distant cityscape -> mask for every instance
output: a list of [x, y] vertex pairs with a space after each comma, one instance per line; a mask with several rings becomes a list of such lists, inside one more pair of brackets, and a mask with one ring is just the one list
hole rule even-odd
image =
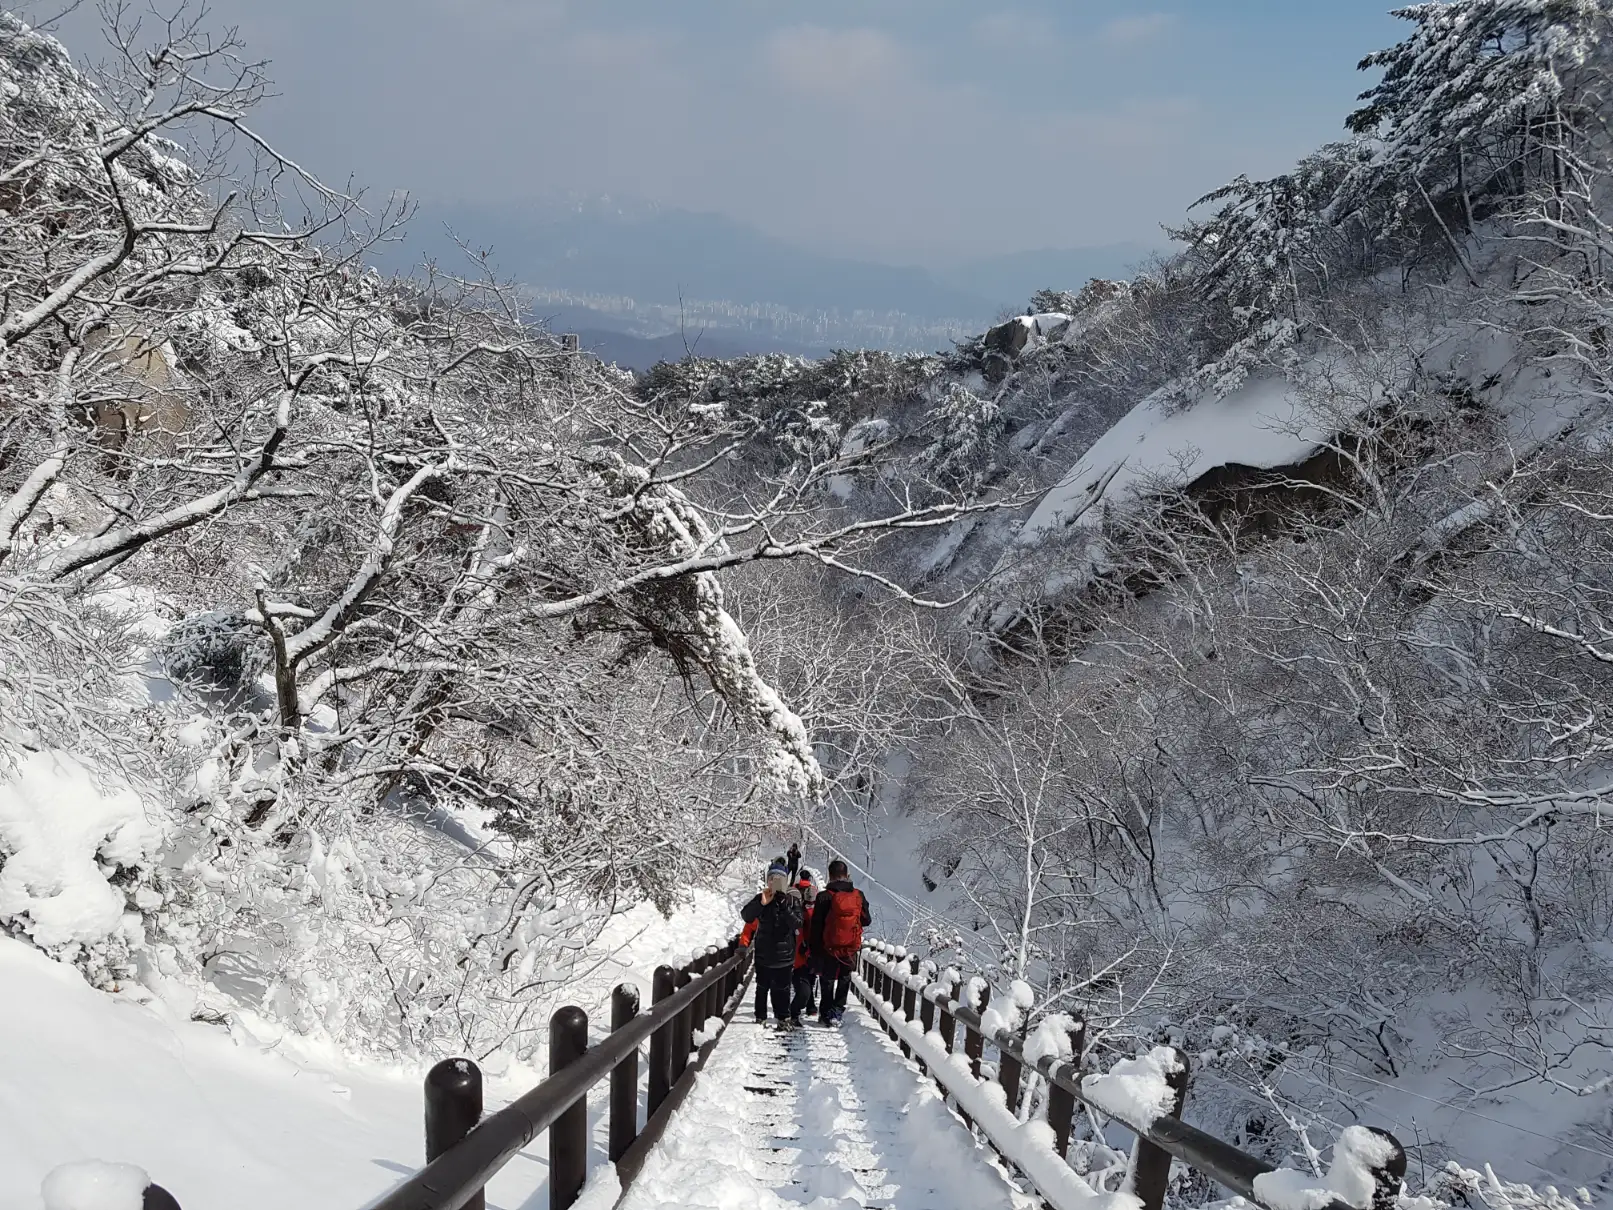
[[781, 304], [688, 298], [672, 302], [643, 301], [625, 295], [589, 293], [560, 288], [524, 285], [520, 289], [529, 311], [539, 318], [549, 313], [573, 328], [610, 330], [646, 339], [683, 334], [692, 340], [704, 332], [721, 333], [731, 344], [734, 340], [767, 348], [796, 346], [816, 350], [850, 347], [868, 347], [902, 351], [933, 351], [947, 347], [953, 340], [982, 330], [994, 318], [988, 314], [951, 318], [934, 318], [890, 310], [797, 309]]

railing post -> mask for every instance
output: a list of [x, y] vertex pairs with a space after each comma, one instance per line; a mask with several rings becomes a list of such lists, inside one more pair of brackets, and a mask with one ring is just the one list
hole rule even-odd
[[[1061, 1156], [1067, 1156], [1071, 1136], [1075, 1104], [1075, 1095], [1050, 1079], [1048, 1088], [1047, 1121], [1055, 1132], [1057, 1153]], [[1083, 1019], [1077, 1017], [1074, 1025], [1069, 1031], [1072, 1056], [1071, 1080], [1078, 1085], [1080, 1080], [1085, 1028]]]
[[[704, 1014], [702, 1023], [720, 1014], [721, 1008], [718, 994], [720, 979], [712, 978], [701, 998]], [[720, 963], [721, 959], [717, 947], [711, 945], [706, 951], [703, 973], [714, 970]]]
[[[953, 1001], [950, 995], [954, 989], [951, 980], [947, 978], [945, 988], [942, 993], [946, 998], [944, 1002], [938, 1002], [936, 1006], [939, 1014], [939, 1031], [945, 1051], [950, 1055], [955, 1052], [957, 1018], [951, 1008]], [[954, 1105], [966, 1128], [973, 1122], [957, 1103], [954, 1097]]]
[[[1168, 1184], [1172, 1158], [1166, 1151], [1139, 1135], [1134, 1145], [1130, 1166], [1130, 1192], [1140, 1199], [1144, 1210], [1162, 1210]], [[1167, 1083], [1173, 1093], [1173, 1101], [1167, 1112], [1169, 1116], [1180, 1118], [1185, 1101], [1189, 1077], [1188, 1056], [1179, 1048], [1172, 1047], [1177, 1069], [1167, 1076]]]
[[[587, 1164], [587, 1096], [585, 1092], [573, 1105], [562, 1113], [549, 1130], [549, 1166], [550, 1210], [568, 1210], [578, 1198], [586, 1180]], [[550, 1020], [550, 1076], [554, 1075], [582, 1057], [587, 1050], [588, 1020], [586, 1013], [577, 1006], [565, 1006], [555, 1011]]]
[[181, 1210], [179, 1204], [172, 1194], [160, 1186], [153, 1184], [147, 1186], [143, 1192], [142, 1205], [142, 1210]]
[[[685, 1072], [692, 1044], [692, 1019], [693, 1005], [691, 1001], [673, 1019], [670, 1058], [670, 1083], [675, 1085]], [[678, 973], [675, 985], [680, 992], [693, 981], [693, 974], [686, 968]]]
[[[692, 1036], [697, 1024], [703, 1024], [705, 1011], [706, 993], [704, 989], [691, 1003], [688, 1012], [690, 1039], [690, 1049], [693, 1049]], [[691, 982], [699, 980], [708, 966], [705, 954], [696, 954], [687, 967]]]
[[[639, 1053], [636, 1049], [611, 1072], [609, 1102], [609, 1158], [614, 1163], [624, 1154], [637, 1136], [637, 1095], [639, 1068]], [[630, 1023], [639, 1013], [640, 997], [637, 988], [623, 983], [612, 993], [611, 1028], [613, 1033]]]
[[[904, 981], [901, 997], [901, 1007], [905, 1020], [910, 1023], [915, 1019], [916, 991], [914, 984], [919, 974], [919, 959], [916, 955], [911, 958], [909, 963], [910, 977]], [[905, 1056], [912, 1057], [912, 1051], [907, 1042], [903, 1041], [900, 1046]]]
[[[647, 1115], [653, 1115], [668, 1095], [671, 1083], [671, 1037], [675, 1022], [669, 1022], [652, 1032], [650, 1043], [647, 1101]], [[661, 965], [654, 971], [652, 987], [652, 1004], [658, 1004], [675, 994], [676, 972], [670, 965]]]
[[[722, 980], [722, 993], [720, 999], [719, 1012], [725, 1012], [738, 986], [740, 975], [740, 967], [736, 964], [727, 971]], [[731, 941], [719, 951], [720, 960], [725, 963], [731, 960], [737, 951], [737, 942]]]
[[[998, 1079], [1004, 1090], [1007, 1107], [1010, 1113], [1017, 1115], [1021, 1094], [1023, 1066], [1019, 1058], [1009, 1052], [999, 1040], [998, 1047], [999, 1058]], [[1022, 1020], [1015, 1038], [1009, 1042], [1022, 1052], [1028, 1021]]]
[[[981, 1077], [981, 1064], [983, 1052], [984, 1035], [964, 1022], [965, 1033], [964, 1050], [970, 1061], [971, 1074], [978, 1081]], [[991, 990], [989, 985], [984, 985], [981, 990], [980, 1002], [977, 1006], [970, 1003], [970, 1007], [983, 1016], [990, 1002]]]
[[[425, 1078], [425, 1150], [428, 1163], [465, 1138], [480, 1120], [483, 1108], [482, 1076], [477, 1065], [467, 1057], [442, 1060], [432, 1067]], [[479, 1191], [465, 1205], [467, 1210], [485, 1210], [485, 1194]]]

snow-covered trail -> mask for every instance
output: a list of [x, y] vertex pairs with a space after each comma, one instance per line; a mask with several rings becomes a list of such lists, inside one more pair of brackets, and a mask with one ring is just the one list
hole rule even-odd
[[841, 1027], [782, 1032], [735, 1020], [621, 1205], [621, 1210], [826, 1210], [1016, 1210], [1036, 1204], [1011, 1187], [1003, 1173], [944, 1105], [939, 1095], [859, 1007], [851, 1007]]

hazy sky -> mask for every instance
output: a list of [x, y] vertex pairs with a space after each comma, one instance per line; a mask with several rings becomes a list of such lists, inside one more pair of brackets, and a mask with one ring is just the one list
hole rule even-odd
[[[253, 53], [270, 59], [281, 95], [266, 105], [257, 123], [291, 152], [330, 176], [353, 174], [373, 189], [447, 200], [513, 200], [556, 191], [627, 195], [731, 215], [806, 246], [884, 260], [934, 262], [1021, 249], [1155, 239], [1159, 222], [1178, 220], [1186, 203], [1235, 174], [1280, 172], [1306, 149], [1340, 135], [1342, 118], [1366, 80], [1354, 70], [1360, 56], [1401, 36], [1384, 0], [1023, 0], [1014, 4], [912, 0], [209, 0], [217, 24], [238, 26]], [[77, 25], [63, 31], [76, 53], [91, 51]]]

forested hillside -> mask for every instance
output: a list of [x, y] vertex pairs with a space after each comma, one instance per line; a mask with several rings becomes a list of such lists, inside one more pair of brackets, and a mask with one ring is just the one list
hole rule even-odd
[[420, 1060], [452, 1052], [534, 1054], [551, 987], [587, 961], [601, 921], [648, 898], [664, 909], [798, 826], [841, 842], [885, 830], [927, 890], [881, 901], [884, 935], [1036, 986], [1039, 1012], [1082, 1011], [1105, 1050], [1170, 1039], [1195, 1055], [1199, 1120], [1253, 1153], [1316, 1161], [1316, 1139], [1360, 1118], [1391, 1126], [1415, 1153], [1412, 1186], [1442, 1200], [1566, 1206], [1562, 1198], [1443, 1171], [1448, 1158], [1544, 1186], [1608, 1190], [1613, 1167], [1613, 848], [1606, 821], [1613, 740], [1613, 339], [1613, 6], [1606, 0], [1455, 0], [1405, 9], [1406, 40], [1372, 57], [1346, 135], [1270, 181], [1239, 178], [1205, 197], [1173, 234], [1179, 249], [1127, 282], [1052, 283], [1016, 318], [942, 354], [680, 360], [634, 376], [564, 350], [472, 259], [394, 281], [365, 268], [369, 248], [405, 216], [312, 176], [250, 125], [267, 80], [242, 49], [199, 27], [112, 28], [121, 59], [105, 77], [81, 76], [63, 47], [6, 16], [0, 47], [0, 925], [111, 990], [134, 985], [186, 996], [202, 1021], [250, 1012], [347, 1048]]
[[919, 836], [924, 894], [888, 851], [882, 868], [915, 941], [997, 962], [1125, 1034], [1182, 1038], [1221, 1083], [1218, 1125], [1253, 1147], [1289, 1147], [1295, 1122], [1377, 1116], [1424, 1138], [1426, 1160], [1500, 1148], [1540, 1181], [1605, 1183], [1610, 1163], [1610, 844], [1606, 824], [1610, 648], [1609, 277], [1608, 4], [1468, 0], [1406, 9], [1407, 40], [1365, 61], [1367, 88], [1343, 138], [1269, 181], [1240, 178], [1207, 196], [1175, 233], [1182, 250], [1132, 280], [1039, 294], [1021, 318], [933, 358], [848, 354], [811, 366], [778, 358], [662, 367], [640, 383], [643, 395], [751, 410], [878, 463], [830, 485], [838, 501], [872, 515], [892, 499], [977, 491], [1008, 507], [882, 547], [880, 569], [911, 592], [956, 608], [921, 614], [910, 642], [835, 585], [824, 599], [866, 621], [857, 661], [894, 755], [852, 782], [822, 830], [860, 846], [865, 810], [904, 844]]
[[833, 469], [786, 446], [745, 504], [705, 489], [748, 423], [710, 410], [645, 405], [626, 375], [560, 348], [471, 263], [414, 280], [384, 281], [362, 259], [399, 216], [315, 179], [253, 132], [245, 114], [267, 85], [260, 69], [205, 26], [111, 25], [122, 59], [105, 79], [81, 77], [60, 45], [7, 16], [0, 37], [5, 92], [0, 260], [5, 272], [0, 497], [0, 919], [104, 987], [168, 979], [197, 984], [218, 1014], [237, 1002], [356, 1047], [423, 1055], [440, 1048], [531, 1051], [543, 991], [563, 976], [604, 916], [648, 898], [667, 906], [693, 882], [717, 875], [783, 802], [818, 793], [824, 783], [807, 730], [763, 674], [725, 596], [723, 573], [757, 559], [851, 558], [870, 532], [954, 516], [955, 504], [893, 509], [858, 529], [802, 507]]

